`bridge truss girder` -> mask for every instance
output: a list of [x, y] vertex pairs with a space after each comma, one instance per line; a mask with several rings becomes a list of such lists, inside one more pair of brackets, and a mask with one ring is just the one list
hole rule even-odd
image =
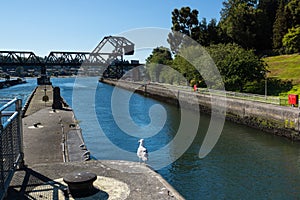
[[39, 57], [34, 54], [33, 52], [23, 51], [0, 51], [0, 66], [29, 66], [27, 65], [34, 66], [41, 66], [42, 64], [42, 63]]
[[58, 66], [56, 65], [65, 66], [78, 66], [82, 65], [99, 66], [107, 66], [113, 61], [110, 59], [108, 59], [108, 57], [117, 58], [117, 56], [116, 56], [111, 53], [98, 53], [78, 52], [50, 52], [50, 53], [46, 59], [45, 64], [45, 65], [50, 66]]
[[[115, 60], [123, 60], [123, 55], [132, 55], [134, 52], [134, 44], [125, 38], [116, 36], [108, 36], [103, 38], [103, 39], [98, 45], [92, 52], [70, 52], [54, 51], [50, 52], [46, 58], [42, 58], [37, 56], [32, 52], [24, 51], [0, 51], [0, 66], [79, 66], [83, 65], [98, 66], [107, 66]], [[112, 45], [113, 49], [109, 52], [103, 52], [103, 47], [108, 44]]]
[[134, 43], [133, 43], [124, 37], [118, 36], [107, 36], [102, 39], [102, 40], [98, 45], [93, 51], [93, 53], [100, 53], [102, 52], [105, 45], [110, 44], [114, 49], [112, 53], [116, 56], [131, 55], [135, 54], [134, 53]]

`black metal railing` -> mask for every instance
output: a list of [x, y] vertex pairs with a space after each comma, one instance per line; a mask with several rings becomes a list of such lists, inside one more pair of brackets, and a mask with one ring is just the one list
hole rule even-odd
[[0, 199], [2, 200], [4, 198], [15, 171], [18, 168], [23, 164], [23, 158], [24, 158], [23, 154], [22, 121], [21, 111], [22, 109], [22, 101], [16, 98], [9, 101], [8, 100], [4, 101], [0, 101], [1, 105], [0, 112], [0, 123], [1, 121], [0, 130]]

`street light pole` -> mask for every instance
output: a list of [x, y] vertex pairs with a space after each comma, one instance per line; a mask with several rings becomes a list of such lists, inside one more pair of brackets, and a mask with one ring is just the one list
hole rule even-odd
[[267, 76], [265, 79], [265, 99], [267, 99]]
[[267, 74], [266, 73], [268, 72], [262, 71], [259, 72], [264, 76], [265, 80], [265, 101], [267, 98]]

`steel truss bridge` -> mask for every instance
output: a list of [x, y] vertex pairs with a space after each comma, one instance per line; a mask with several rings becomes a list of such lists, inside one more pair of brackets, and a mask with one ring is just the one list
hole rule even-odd
[[[60, 66], [81, 67], [79, 66], [111, 67], [108, 71], [114, 74], [114, 77], [117, 72], [117, 77], [121, 77], [124, 72], [122, 67], [134, 67], [140, 65], [135, 63], [123, 62], [123, 55], [134, 55], [134, 43], [123, 37], [117, 36], [105, 36], [102, 40], [92, 52], [73, 52], [51, 51], [47, 57], [43, 58], [38, 56], [34, 53], [29, 51], [0, 51], [0, 67], [35, 66], [41, 66], [41, 75], [45, 80], [46, 74], [46, 67]], [[119, 65], [114, 64], [111, 66], [112, 63], [119, 63]], [[121, 65], [122, 70], [119, 69]], [[107, 76], [107, 70], [106, 73]]]
[[[32, 52], [26, 51], [0, 51], [0, 66], [79, 66], [83, 64], [93, 66], [108, 66], [112, 61], [117, 59], [122, 60], [124, 55], [134, 55], [134, 44], [130, 41], [123, 37], [115, 36], [105, 36], [95, 49], [91, 52], [68, 52], [54, 51], [50, 52], [48, 56], [44, 58], [39, 57]], [[104, 47], [110, 45], [110, 52], [104, 52]]]

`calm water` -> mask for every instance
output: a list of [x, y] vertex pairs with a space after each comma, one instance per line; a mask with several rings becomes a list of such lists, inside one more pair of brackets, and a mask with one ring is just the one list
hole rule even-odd
[[[298, 199], [300, 195], [300, 143], [294, 143], [286, 139], [269, 135], [247, 127], [226, 122], [220, 139], [215, 147], [209, 155], [203, 159], [199, 159], [198, 154], [204, 136], [211, 117], [201, 114], [198, 133], [192, 145], [177, 161], [157, 171], [187, 199]], [[152, 121], [148, 114], [151, 106], [159, 104], [165, 108], [167, 120], [161, 130], [153, 136], [145, 140], [150, 156], [149, 165], [155, 165], [159, 162], [164, 162], [172, 157], [174, 151], [176, 151], [176, 146], [172, 146], [166, 151], [161, 151], [166, 144], [172, 140], [176, 133], [180, 122], [180, 111], [175, 107], [133, 93], [129, 103], [130, 116], [122, 115], [124, 111], [120, 109], [118, 116], [112, 115], [111, 102], [111, 97], [114, 87], [98, 83], [92, 89], [87, 85], [94, 80], [82, 80], [76, 84], [76, 90], [73, 94], [74, 78], [65, 78], [63, 79], [52, 79], [54, 86], [60, 86], [62, 95], [69, 104], [75, 106], [76, 115], [80, 123], [87, 146], [96, 159], [120, 159], [137, 161], [135, 154], [138, 138], [127, 134], [118, 126], [114, 117], [123, 118], [126, 123], [128, 119], [132, 119], [139, 126], [146, 126]], [[12, 97], [16, 95], [25, 100], [35, 85], [35, 80], [29, 80], [29, 83], [0, 90], [0, 97]], [[89, 97], [85, 91], [95, 92], [94, 98]], [[163, 152], [153, 158], [151, 152]], [[155, 131], [155, 127], [148, 127], [147, 131]], [[91, 106], [91, 110], [85, 107], [87, 102]], [[159, 115], [163, 121], [164, 112]], [[92, 119], [95, 112], [96, 119]], [[193, 117], [193, 113], [189, 114]]]
[[12, 87], [0, 89], [0, 98], [3, 99], [12, 99], [16, 97], [23, 100], [23, 104], [25, 103], [28, 97], [33, 90], [36, 86], [36, 79], [27, 79], [28, 84], [24, 84], [16, 85]]

